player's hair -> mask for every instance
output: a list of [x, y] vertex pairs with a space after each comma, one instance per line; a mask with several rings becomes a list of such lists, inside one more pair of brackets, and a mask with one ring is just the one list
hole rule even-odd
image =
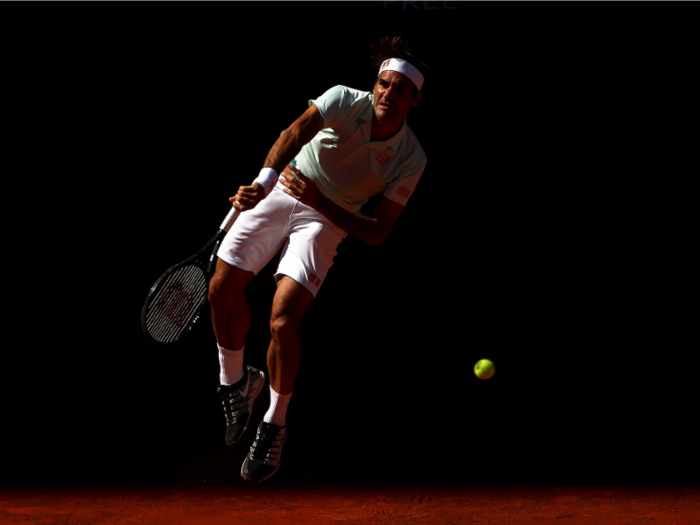
[[[429, 69], [426, 63], [420, 58], [416, 54], [409, 46], [409, 40], [401, 36], [386, 36], [381, 38], [378, 42], [370, 45], [371, 50], [370, 55], [371, 65], [375, 67], [375, 73], [384, 61], [390, 58], [396, 58], [404, 60], [408, 62], [415, 67], [426, 77]], [[414, 90], [414, 98], [417, 94], [417, 90]], [[377, 78], [373, 81], [376, 85]]]

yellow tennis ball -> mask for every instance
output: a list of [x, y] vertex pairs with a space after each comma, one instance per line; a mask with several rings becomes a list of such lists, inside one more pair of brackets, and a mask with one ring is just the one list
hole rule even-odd
[[495, 366], [491, 360], [485, 359], [481, 359], [475, 364], [474, 368], [474, 372], [477, 377], [484, 380], [490, 379], [494, 375], [495, 371]]

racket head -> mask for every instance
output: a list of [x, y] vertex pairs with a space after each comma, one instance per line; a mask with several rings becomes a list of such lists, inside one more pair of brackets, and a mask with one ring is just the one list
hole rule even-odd
[[187, 333], [191, 331], [200, 318], [208, 299], [209, 282], [212, 271], [213, 261], [221, 239], [225, 232], [221, 231], [200, 250], [190, 258], [171, 267], [162, 274], [151, 288], [144, 303], [141, 314], [142, 329], [147, 339], [152, 343], [163, 346], [169, 346], [179, 343]]
[[158, 279], [151, 289], [147, 297], [142, 310], [141, 320], [144, 333], [149, 341], [158, 345], [172, 345], [181, 341], [184, 335], [190, 331], [200, 318], [201, 310], [207, 301], [209, 280], [204, 267], [196, 261], [181, 263], [170, 268]]

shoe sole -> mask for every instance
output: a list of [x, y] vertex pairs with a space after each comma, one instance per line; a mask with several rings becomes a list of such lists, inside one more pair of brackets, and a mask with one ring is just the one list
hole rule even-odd
[[260, 374], [259, 386], [255, 388], [251, 395], [251, 406], [247, 421], [243, 432], [236, 441], [230, 444], [227, 444], [228, 447], [234, 447], [241, 443], [245, 438], [250, 429], [250, 425], [249, 425], [253, 410], [253, 404], [255, 400], [261, 392], [265, 384], [265, 377], [264, 372], [261, 371]]
[[248, 481], [259, 482], [257, 483], [262, 482], [268, 479], [274, 475], [279, 469], [280, 465], [278, 464], [277, 468], [271, 472], [265, 477], [261, 479], [256, 479], [250, 478], [244, 475], [242, 471], [241, 472], [241, 476], [244, 480]]

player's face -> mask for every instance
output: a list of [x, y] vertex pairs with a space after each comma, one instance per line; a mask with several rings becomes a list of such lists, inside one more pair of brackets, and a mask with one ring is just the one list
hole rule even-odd
[[373, 89], [374, 99], [374, 111], [377, 119], [381, 121], [389, 120], [403, 120], [411, 108], [417, 106], [422, 96], [422, 92], [415, 93], [415, 86], [409, 78], [401, 73], [393, 71], [384, 71], [379, 77]]

